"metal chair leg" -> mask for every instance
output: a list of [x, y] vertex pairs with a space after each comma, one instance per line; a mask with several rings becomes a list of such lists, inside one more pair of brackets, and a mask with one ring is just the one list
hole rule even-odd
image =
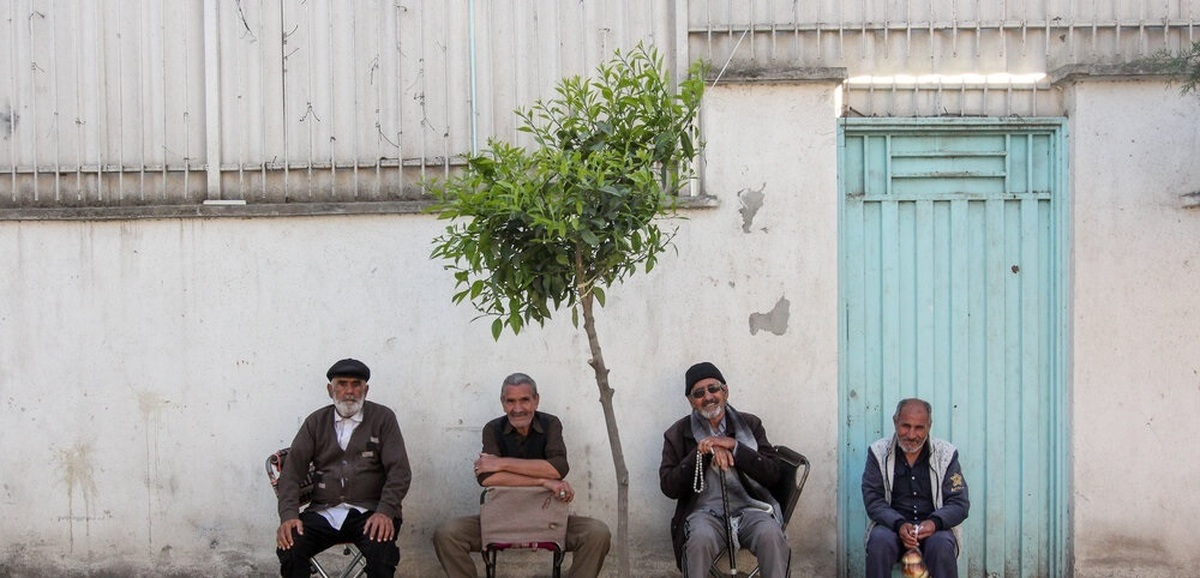
[[495, 578], [496, 566], [496, 561], [497, 551], [493, 550], [484, 550], [481, 554], [485, 563], [486, 573], [486, 578]]
[[553, 563], [553, 578], [561, 578], [561, 566], [565, 556], [565, 552], [560, 548], [554, 550], [553, 554], [554, 558]]

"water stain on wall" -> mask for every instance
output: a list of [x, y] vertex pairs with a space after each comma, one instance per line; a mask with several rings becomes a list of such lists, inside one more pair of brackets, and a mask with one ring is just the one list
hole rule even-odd
[[[85, 534], [90, 534], [90, 521], [93, 517], [94, 500], [96, 493], [96, 485], [93, 476], [94, 467], [92, 461], [93, 450], [90, 444], [83, 442], [58, 451], [56, 456], [60, 475], [67, 488], [69, 539], [69, 547], [73, 552], [74, 542], [74, 525], [77, 520], [85, 521]], [[77, 515], [75, 509], [75, 499], [77, 492], [83, 503], [83, 514]]]
[[749, 317], [750, 333], [754, 335], [761, 331], [768, 331], [776, 335], [782, 335], [786, 332], [788, 327], [790, 303], [786, 298], [781, 296], [771, 311], [764, 313], [752, 313]]
[[138, 406], [142, 417], [145, 434], [146, 484], [148, 493], [147, 497], [146, 522], [148, 543], [152, 548], [154, 534], [153, 521], [157, 503], [162, 502], [157, 490], [159, 484], [160, 475], [159, 468], [159, 450], [158, 446], [159, 434], [163, 421], [163, 412], [171, 402], [156, 392], [148, 391], [137, 391]]
[[11, 104], [6, 104], [0, 111], [0, 133], [4, 140], [10, 140], [20, 119], [19, 113], [12, 109]]

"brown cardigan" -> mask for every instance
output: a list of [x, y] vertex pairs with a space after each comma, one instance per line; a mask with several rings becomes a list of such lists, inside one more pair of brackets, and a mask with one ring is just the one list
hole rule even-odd
[[299, 482], [307, 472], [310, 461], [315, 467], [313, 495], [309, 509], [319, 511], [344, 502], [396, 518], [401, 518], [401, 503], [410, 486], [411, 472], [403, 438], [394, 412], [385, 406], [365, 400], [363, 410], [363, 421], [353, 432], [345, 451], [338, 446], [334, 425], [335, 410], [331, 404], [308, 415], [293, 441], [278, 482], [278, 509], [281, 521], [298, 518], [302, 505], [299, 501]]

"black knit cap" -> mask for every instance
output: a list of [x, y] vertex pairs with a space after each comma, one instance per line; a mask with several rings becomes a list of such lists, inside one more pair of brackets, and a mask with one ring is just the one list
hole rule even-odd
[[336, 377], [348, 377], [357, 378], [368, 382], [370, 378], [370, 369], [363, 363], [355, 359], [347, 358], [338, 361], [331, 366], [327, 372], [327, 379], [331, 381]]
[[720, 371], [713, 363], [707, 361], [694, 364], [687, 371], [685, 377], [685, 395], [689, 394], [698, 381], [708, 378], [715, 378], [723, 384], [727, 383]]

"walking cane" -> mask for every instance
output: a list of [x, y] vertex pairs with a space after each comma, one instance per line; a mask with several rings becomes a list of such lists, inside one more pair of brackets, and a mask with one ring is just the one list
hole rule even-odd
[[738, 573], [736, 566], [736, 550], [734, 542], [733, 525], [729, 510], [729, 505], [726, 478], [725, 476], [728, 470], [721, 470], [720, 473], [722, 502], [723, 506], [726, 535], [726, 543], [730, 569], [728, 574], [732, 577], [736, 577]]

